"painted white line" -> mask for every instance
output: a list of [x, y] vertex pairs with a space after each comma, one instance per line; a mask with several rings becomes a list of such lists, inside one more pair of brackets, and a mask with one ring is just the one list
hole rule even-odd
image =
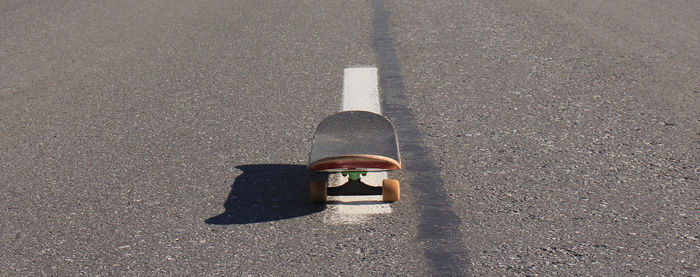
[[324, 223], [333, 225], [348, 224], [358, 225], [368, 221], [372, 215], [388, 214], [392, 212], [390, 204], [386, 203], [382, 203], [382, 196], [371, 195], [369, 196], [328, 196], [328, 211], [324, 217]]
[[378, 81], [377, 68], [371, 67], [365, 68], [346, 68], [344, 71], [343, 98], [342, 111], [353, 110], [363, 110], [381, 114], [378, 85]]
[[[327, 212], [324, 216], [324, 223], [329, 224], [361, 224], [368, 221], [372, 215], [387, 214], [393, 212], [390, 204], [382, 202], [382, 195], [372, 195], [370, 196], [328, 196]], [[344, 72], [343, 98], [342, 111], [353, 110], [360, 110], [381, 113], [378, 86], [378, 81], [377, 68], [346, 68]], [[365, 176], [361, 177], [361, 181], [367, 185], [376, 186], [381, 186], [383, 180], [387, 178], [387, 172], [370, 172]], [[328, 181], [330, 186], [339, 186], [348, 181], [348, 177], [344, 177], [339, 173], [330, 175]]]

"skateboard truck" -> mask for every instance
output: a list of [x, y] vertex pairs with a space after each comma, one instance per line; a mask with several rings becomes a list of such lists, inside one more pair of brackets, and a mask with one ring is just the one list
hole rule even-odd
[[383, 188], [368, 185], [358, 179], [359, 180], [351, 180], [339, 186], [335, 187], [327, 187], [327, 195], [335, 196], [342, 195], [383, 195]]
[[366, 171], [345, 171], [340, 173], [341, 175], [348, 178], [348, 182], [336, 187], [329, 187], [326, 194], [335, 196], [338, 195], [382, 195], [382, 188], [368, 185], [360, 180], [362, 176], [366, 176], [368, 172]]
[[360, 180], [360, 176], [365, 176], [367, 175], [367, 171], [348, 171], [344, 172], [341, 172], [342, 176], [349, 176], [349, 180], [352, 181], [358, 181]]

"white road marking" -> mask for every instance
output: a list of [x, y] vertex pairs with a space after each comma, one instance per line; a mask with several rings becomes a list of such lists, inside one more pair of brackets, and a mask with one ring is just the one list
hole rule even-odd
[[[324, 216], [324, 222], [328, 224], [361, 224], [368, 221], [372, 215], [387, 214], [392, 212], [390, 204], [382, 202], [382, 195], [371, 195], [369, 196], [328, 196], [327, 212]], [[345, 68], [344, 73], [343, 98], [342, 111], [353, 110], [360, 110], [381, 113], [378, 86], [378, 81], [377, 68]], [[361, 177], [361, 181], [366, 184], [373, 186], [381, 186], [383, 180], [387, 178], [387, 172], [371, 172], [366, 175]], [[348, 181], [348, 177], [344, 177], [340, 173], [329, 175], [329, 186], [338, 186], [343, 184]]]
[[344, 71], [343, 96], [342, 111], [352, 110], [363, 110], [381, 114], [380, 102], [378, 86], [378, 79], [377, 68], [373, 67], [369, 67], [365, 68], [346, 68]]
[[392, 212], [391, 206], [386, 203], [382, 203], [382, 196], [378, 195], [371, 195], [367, 196], [328, 196], [328, 201], [327, 205], [329, 210], [324, 217], [324, 223], [334, 225], [343, 224], [351, 224], [355, 225], [367, 222], [372, 215], [387, 214]]

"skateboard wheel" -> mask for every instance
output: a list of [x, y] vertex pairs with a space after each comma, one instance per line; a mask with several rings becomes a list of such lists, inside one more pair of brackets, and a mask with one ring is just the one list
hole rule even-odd
[[310, 197], [312, 202], [315, 203], [325, 203], [327, 200], [327, 185], [325, 181], [324, 181], [315, 180], [310, 182]]
[[382, 185], [382, 197], [384, 202], [392, 202], [399, 201], [400, 197], [400, 184], [398, 180], [392, 179], [384, 179]]

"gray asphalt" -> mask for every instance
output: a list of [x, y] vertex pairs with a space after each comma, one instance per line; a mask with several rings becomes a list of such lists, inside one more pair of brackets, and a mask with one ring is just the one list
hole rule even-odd
[[658, 275], [681, 276], [699, 275], [700, 166], [700, 1], [603, 1], [581, 1], [386, 1], [392, 13], [395, 40], [402, 67], [406, 92], [428, 138], [428, 145], [441, 167], [455, 212], [461, 217], [465, 245], [471, 252], [471, 268], [473, 275]]
[[[316, 123], [339, 109], [343, 67], [378, 64], [373, 42], [373, 1], [61, 1], [0, 1], [0, 230], [0, 275], [251, 275], [274, 276], [342, 275], [428, 275], [436, 271], [418, 229], [426, 224], [410, 181], [420, 175], [408, 170], [392, 175], [403, 180], [402, 201], [392, 204], [393, 214], [377, 216], [360, 225], [328, 225], [322, 220], [328, 211], [322, 206], [308, 204], [305, 164]], [[700, 164], [700, 4], [696, 1], [469, 1], [388, 1], [384, 2], [408, 102], [442, 180], [452, 212], [460, 219], [459, 240], [470, 264], [458, 265], [474, 275], [699, 275]]]

